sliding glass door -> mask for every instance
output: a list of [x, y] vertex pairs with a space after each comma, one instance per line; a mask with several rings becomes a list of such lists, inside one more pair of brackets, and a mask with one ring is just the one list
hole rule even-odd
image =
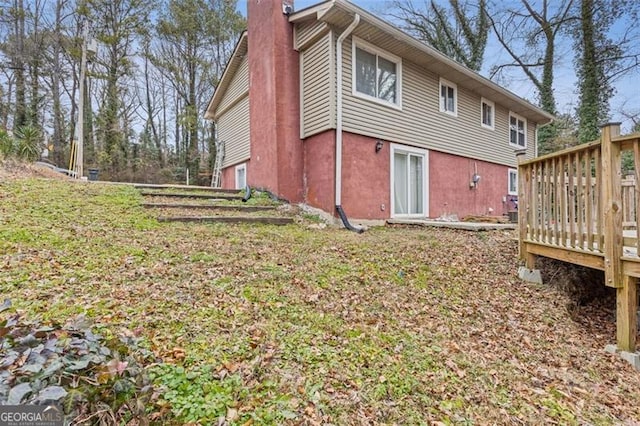
[[392, 148], [392, 185], [393, 215], [396, 217], [423, 217], [427, 215], [426, 182], [426, 170], [427, 152], [420, 150], [413, 150], [398, 146]]

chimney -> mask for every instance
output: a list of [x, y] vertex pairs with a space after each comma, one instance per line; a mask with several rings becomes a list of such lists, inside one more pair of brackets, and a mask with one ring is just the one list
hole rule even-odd
[[269, 190], [280, 197], [292, 202], [303, 202], [303, 144], [299, 137], [300, 108], [299, 103], [299, 55], [293, 48], [293, 25], [288, 20], [288, 15], [293, 9], [293, 0], [248, 0], [248, 41], [250, 125], [251, 157], [248, 173], [248, 180], [250, 185]]

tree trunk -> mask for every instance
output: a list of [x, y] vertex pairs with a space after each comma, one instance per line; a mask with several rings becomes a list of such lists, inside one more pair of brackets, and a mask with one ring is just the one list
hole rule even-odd
[[61, 45], [61, 26], [63, 0], [57, 0], [55, 11], [55, 21], [52, 60], [52, 65], [53, 71], [51, 76], [52, 82], [51, 88], [52, 92], [53, 114], [53, 131], [52, 140], [53, 152], [52, 161], [60, 167], [64, 161], [63, 152], [65, 144], [63, 132], [63, 122], [61, 101], [60, 84], [61, 65], [60, 60], [62, 46]]
[[189, 132], [188, 161], [188, 166], [190, 170], [190, 174], [193, 179], [197, 178], [199, 170], [199, 164], [198, 125], [198, 117], [196, 93], [196, 69], [195, 64], [191, 64], [189, 71], [189, 98], [187, 108]]
[[[548, 21], [543, 21], [542, 26], [546, 41], [544, 61], [542, 76], [539, 87], [540, 105], [545, 111], [555, 115], [557, 113], [556, 108], [556, 104], [553, 90], [554, 72], [555, 48], [555, 36], [553, 28]], [[553, 151], [552, 146], [552, 142], [557, 136], [557, 127], [555, 123], [541, 127], [538, 133], [538, 138], [539, 154], [542, 155]]]
[[147, 118], [147, 124], [150, 128], [154, 144], [157, 150], [157, 157], [160, 169], [165, 167], [164, 151], [156, 126], [154, 116], [154, 107], [152, 106], [150, 84], [148, 64], [149, 60], [147, 56], [145, 56], [144, 63], [144, 73], [146, 94]]
[[579, 85], [580, 97], [580, 103], [578, 108], [579, 128], [579, 139], [582, 143], [597, 139], [599, 135], [598, 124], [598, 87], [599, 83], [595, 41], [594, 20], [593, 12], [594, 6], [594, 0], [582, 0], [580, 11], [581, 15], [580, 28], [581, 42], [583, 53], [580, 63], [582, 80]]
[[41, 2], [35, 0], [33, 14], [33, 30], [30, 37], [29, 62], [29, 66], [31, 81], [31, 91], [30, 106], [28, 112], [27, 120], [30, 125], [39, 127], [40, 103], [41, 103], [39, 82], [40, 76], [40, 61], [42, 53], [42, 46], [40, 40], [40, 24]]
[[26, 98], [25, 90], [26, 92], [24, 56], [25, 58], [24, 45], [24, 37], [25, 39], [24, 26], [25, 14], [23, 0], [14, 0], [14, 7], [15, 18], [14, 27], [15, 44], [12, 54], [12, 66], [15, 72], [16, 86], [16, 101], [14, 121], [13, 125], [14, 129], [21, 127], [27, 124]]

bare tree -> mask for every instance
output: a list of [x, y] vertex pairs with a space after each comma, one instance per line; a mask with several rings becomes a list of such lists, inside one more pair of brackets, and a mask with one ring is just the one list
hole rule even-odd
[[[557, 114], [555, 95], [553, 91], [554, 75], [556, 63], [556, 49], [559, 37], [564, 29], [576, 18], [572, 13], [573, 0], [564, 0], [556, 1], [544, 0], [536, 5], [528, 0], [520, 0], [519, 3], [502, 11], [495, 11], [490, 19], [491, 25], [498, 40], [513, 61], [493, 66], [490, 75], [492, 79], [508, 68], [519, 68], [536, 88], [538, 92], [540, 105], [544, 110], [552, 114]], [[549, 151], [548, 147], [557, 133], [555, 125], [541, 127], [539, 134], [539, 152], [544, 153]]]
[[481, 70], [490, 27], [486, 7], [486, 1], [470, 2], [455, 0], [449, 0], [449, 10], [432, 0], [424, 4], [424, 8], [415, 6], [412, 0], [395, 0], [394, 5], [394, 10], [398, 10], [391, 15], [401, 21], [405, 30], [455, 60], [476, 71]]

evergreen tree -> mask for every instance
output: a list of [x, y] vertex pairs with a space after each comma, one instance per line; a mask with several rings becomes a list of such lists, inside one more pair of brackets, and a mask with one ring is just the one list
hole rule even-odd
[[582, 0], [580, 4], [580, 20], [576, 30], [576, 64], [578, 81], [579, 103], [577, 114], [579, 125], [579, 140], [582, 144], [599, 138], [599, 125], [607, 121], [609, 116], [609, 99], [615, 93], [608, 76], [617, 66], [615, 58], [621, 55], [620, 48], [613, 43], [606, 35], [616, 17], [608, 1], [604, 0]]
[[163, 73], [171, 83], [177, 95], [181, 109], [176, 115], [179, 119], [176, 131], [176, 138], [179, 142], [178, 134], [182, 134], [182, 143], [178, 142], [176, 147], [183, 157], [183, 163], [189, 170], [191, 176], [197, 176], [203, 151], [200, 145], [201, 118], [206, 104], [230, 53], [230, 49], [245, 24], [244, 20], [236, 11], [236, 1], [210, 2], [203, 0], [169, 0], [166, 11], [159, 20], [156, 27], [158, 42], [151, 57], [152, 61]]
[[[80, 6], [80, 13], [93, 21], [97, 39], [104, 48], [104, 52], [96, 58], [97, 69], [92, 76], [103, 81], [101, 107], [97, 114], [97, 133], [100, 144], [106, 155], [102, 157], [106, 162], [101, 166], [116, 175], [125, 163], [128, 152], [130, 126], [124, 102], [129, 89], [126, 80], [134, 74], [135, 43], [138, 35], [143, 32], [149, 16], [151, 5], [150, 0], [88, 0]], [[78, 124], [86, 126], [86, 122]]]

